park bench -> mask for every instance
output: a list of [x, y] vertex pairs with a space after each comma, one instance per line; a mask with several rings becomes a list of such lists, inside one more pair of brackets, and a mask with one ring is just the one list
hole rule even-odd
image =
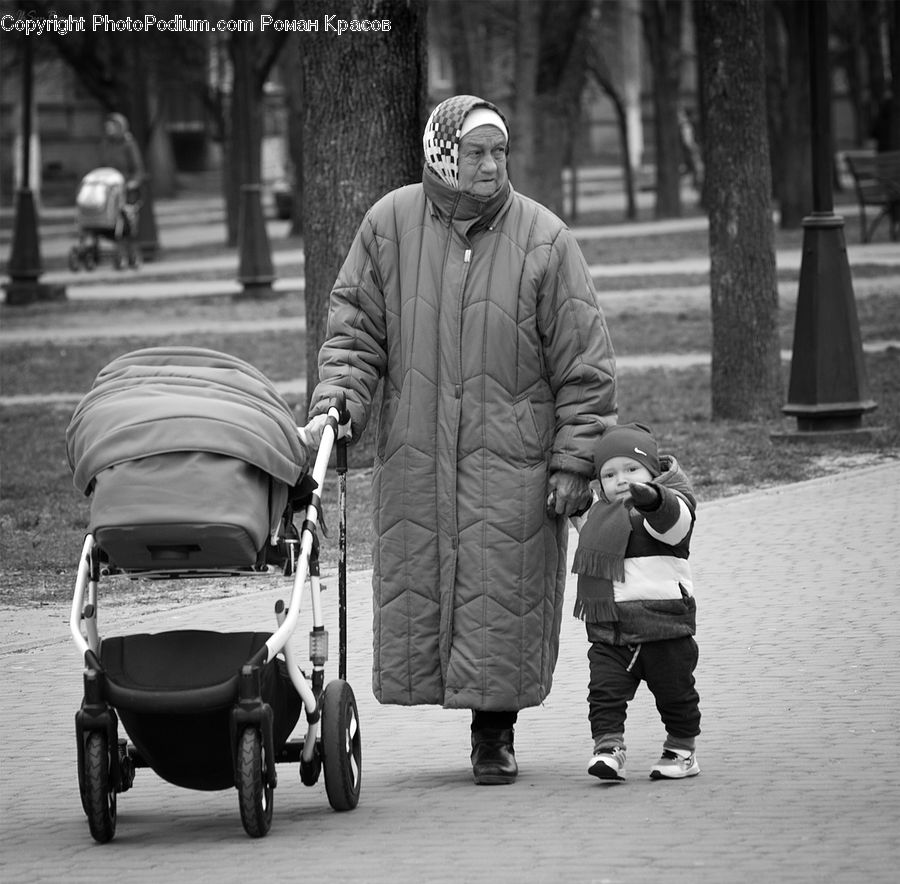
[[[900, 231], [900, 150], [883, 152], [861, 151], [849, 151], [844, 154], [847, 166], [853, 178], [860, 212], [860, 225], [862, 242], [869, 242], [877, 226], [884, 217], [888, 219], [891, 240], [896, 240]], [[867, 208], [878, 210], [875, 217], [869, 224], [866, 213]]]

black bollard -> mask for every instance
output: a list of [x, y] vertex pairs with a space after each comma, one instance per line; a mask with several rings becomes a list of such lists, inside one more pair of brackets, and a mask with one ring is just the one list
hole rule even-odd
[[872, 431], [863, 429], [862, 416], [876, 408], [876, 403], [869, 398], [856, 306], [844, 235], [844, 219], [833, 213], [830, 67], [828, 61], [828, 11], [826, 3], [805, 3], [809, 18], [812, 142], [813, 213], [803, 220], [804, 236], [794, 334], [788, 400], [781, 411], [797, 420], [797, 433], [779, 434], [779, 438], [832, 440], [836, 437], [869, 436]]
[[142, 202], [138, 216], [136, 239], [143, 261], [153, 262], [158, 257], [159, 249], [158, 229], [154, 209], [154, 203], [152, 193], [152, 181], [149, 175], [144, 180], [141, 190], [141, 198]]
[[38, 231], [38, 218], [33, 193], [26, 185], [18, 189], [16, 194], [14, 224], [10, 255], [7, 270], [13, 283], [26, 284], [34, 284], [43, 272]]
[[253, 297], [269, 297], [275, 294], [272, 287], [275, 277], [269, 241], [262, 208], [261, 193], [261, 184], [246, 184], [241, 186], [241, 197], [238, 234], [239, 238], [240, 260], [238, 278], [243, 287], [243, 295]]
[[42, 271], [37, 213], [33, 194], [29, 187], [31, 165], [30, 146], [32, 130], [31, 112], [33, 76], [32, 41], [27, 38], [23, 41], [22, 91], [22, 181], [16, 195], [14, 225], [10, 256], [7, 266], [10, 281], [3, 286], [6, 294], [6, 303], [10, 305], [24, 305], [40, 300], [59, 300], [66, 297], [65, 287], [58, 285], [52, 285], [39, 282]]
[[61, 300], [67, 296], [63, 286], [43, 283], [39, 281], [42, 271], [37, 215], [33, 195], [30, 189], [23, 187], [18, 190], [16, 195], [14, 228], [10, 256], [7, 267], [10, 279], [4, 286], [6, 303], [12, 306], [19, 306], [45, 300]]
[[804, 233], [788, 400], [782, 412], [796, 418], [799, 433], [814, 436], [825, 431], [829, 434], [861, 431], [863, 414], [876, 409], [876, 403], [868, 397], [866, 376], [855, 300], [844, 238], [844, 221], [839, 215], [815, 213], [803, 220]]

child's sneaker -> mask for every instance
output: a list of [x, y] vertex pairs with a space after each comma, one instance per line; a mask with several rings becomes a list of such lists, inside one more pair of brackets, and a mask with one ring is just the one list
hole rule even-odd
[[626, 779], [625, 768], [626, 755], [624, 749], [620, 747], [595, 751], [590, 761], [588, 769], [588, 773], [603, 780], [612, 781], [621, 781]]
[[694, 752], [688, 750], [674, 749], [664, 749], [661, 757], [651, 770], [649, 778], [656, 779], [670, 778], [675, 779], [696, 776], [701, 771]]

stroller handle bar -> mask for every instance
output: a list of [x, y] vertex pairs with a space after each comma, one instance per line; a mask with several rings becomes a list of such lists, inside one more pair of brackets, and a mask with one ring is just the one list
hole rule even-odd
[[324, 484], [333, 447], [338, 437], [338, 426], [346, 422], [346, 411], [342, 392], [332, 400], [312, 471], [312, 477], [316, 484], [316, 490], [312, 494], [312, 499], [306, 510], [306, 517], [300, 540], [300, 549], [290, 602], [283, 621], [257, 654], [261, 665], [274, 659], [294, 633], [299, 616], [303, 589], [308, 575], [309, 561], [314, 539], [313, 530], [318, 524], [321, 501], [320, 491]]

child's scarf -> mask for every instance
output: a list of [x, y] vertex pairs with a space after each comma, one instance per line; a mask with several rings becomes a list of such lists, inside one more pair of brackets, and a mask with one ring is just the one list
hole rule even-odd
[[[594, 504], [580, 532], [578, 548], [574, 558], [572, 571], [578, 574], [577, 593], [574, 616], [588, 622], [610, 622], [619, 620], [614, 597], [613, 581], [624, 581], [624, 561], [631, 530], [630, 509], [620, 501], [609, 504]], [[689, 481], [672, 455], [660, 455], [661, 475], [653, 480], [654, 484], [668, 487], [684, 496], [693, 513], [696, 506], [696, 499]]]
[[581, 531], [572, 570], [578, 574], [577, 593], [574, 616], [588, 622], [603, 622], [618, 621], [618, 616], [614, 596], [613, 581], [623, 581], [625, 553], [631, 532], [630, 512], [620, 500], [607, 505], [594, 505]]

